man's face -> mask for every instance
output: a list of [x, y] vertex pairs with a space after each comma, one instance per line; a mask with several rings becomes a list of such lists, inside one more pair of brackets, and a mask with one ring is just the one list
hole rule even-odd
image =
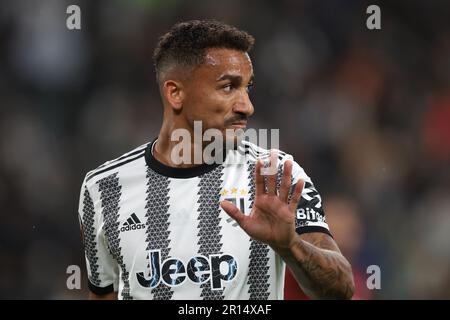
[[241, 129], [245, 130], [247, 123], [247, 119], [253, 114], [254, 109], [249, 97], [248, 91], [253, 81], [253, 70], [251, 61], [247, 53], [242, 52], [230, 49], [209, 49], [206, 56], [205, 63], [193, 71], [188, 83], [185, 85], [186, 94], [183, 103], [183, 112], [190, 126], [193, 126], [194, 121], [202, 121], [202, 131], [212, 128], [218, 129], [225, 135], [226, 129], [230, 129], [234, 130]]

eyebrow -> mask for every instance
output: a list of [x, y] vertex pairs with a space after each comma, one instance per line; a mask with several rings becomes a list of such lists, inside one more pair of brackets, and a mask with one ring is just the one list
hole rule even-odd
[[[242, 81], [242, 76], [238, 75], [225, 74], [223, 75], [216, 80], [219, 82], [225, 80], [229, 80], [232, 82], [237, 83], [241, 83]], [[250, 78], [249, 83], [253, 82], [254, 80], [254, 74], [252, 74]]]

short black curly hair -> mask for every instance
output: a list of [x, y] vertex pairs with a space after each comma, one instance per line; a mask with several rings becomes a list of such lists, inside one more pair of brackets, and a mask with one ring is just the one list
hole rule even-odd
[[251, 50], [254, 44], [254, 37], [246, 32], [221, 22], [214, 20], [193, 20], [175, 24], [170, 30], [160, 38], [153, 55], [153, 61], [158, 82], [161, 74], [168, 66], [178, 65], [192, 67], [196, 67], [204, 63], [207, 48], [222, 48], [233, 49], [247, 53]]

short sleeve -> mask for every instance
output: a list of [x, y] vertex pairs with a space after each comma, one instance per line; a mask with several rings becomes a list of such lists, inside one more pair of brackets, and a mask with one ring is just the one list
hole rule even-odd
[[311, 232], [322, 232], [331, 235], [328, 224], [327, 224], [320, 194], [316, 189], [311, 179], [299, 165], [294, 160], [293, 165], [293, 187], [300, 179], [304, 180], [304, 186], [301, 199], [297, 207], [296, 214], [296, 233], [301, 234]]
[[109, 251], [102, 226], [102, 221], [100, 207], [96, 211], [93, 195], [94, 192], [90, 191], [88, 186], [84, 180], [80, 193], [79, 210], [79, 219], [84, 248], [88, 279], [88, 288], [94, 293], [100, 295], [106, 294], [118, 290], [118, 265], [116, 261]]

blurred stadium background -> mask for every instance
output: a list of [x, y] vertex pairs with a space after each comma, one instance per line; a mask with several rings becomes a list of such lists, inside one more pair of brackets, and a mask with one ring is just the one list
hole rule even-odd
[[[0, 298], [25, 299], [84, 299], [87, 294], [85, 268], [77, 217], [79, 191], [85, 172], [151, 139], [158, 133], [162, 109], [154, 79], [151, 56], [158, 37], [177, 21], [188, 19], [215, 18], [247, 30], [257, 38], [252, 55], [256, 77], [252, 98], [257, 111], [249, 125], [256, 128], [280, 128], [281, 149], [292, 153], [313, 179], [322, 195], [329, 222], [341, 249], [353, 265], [358, 284], [356, 299], [450, 299], [450, 3], [446, 1], [242, 1], [120, 0], [84, 1], [67, 0], [14, 1], [2, 1], [0, 15]], [[66, 30], [66, 7], [71, 4], [80, 5], [82, 14], [82, 31]], [[370, 3], [381, 6], [382, 30], [370, 31], [366, 28], [366, 8]], [[83, 273], [82, 290], [67, 290], [67, 265], [79, 265]], [[366, 267], [377, 264], [381, 269], [381, 290], [365, 289]]]

